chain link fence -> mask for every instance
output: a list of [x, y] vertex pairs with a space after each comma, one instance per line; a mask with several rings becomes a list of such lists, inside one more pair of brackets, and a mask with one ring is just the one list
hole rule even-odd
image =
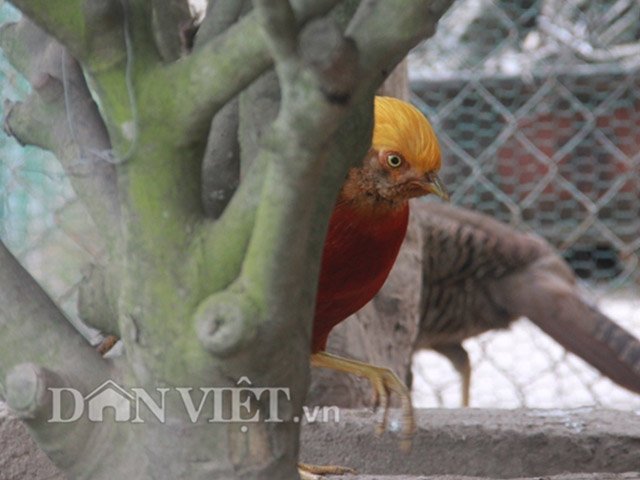
[[[442, 142], [444, 167], [443, 178], [452, 191], [454, 203], [485, 212], [522, 230], [531, 230], [543, 236], [557, 248], [582, 280], [587, 293], [608, 315], [640, 337], [640, 44], [640, 3], [635, 0], [459, 0], [443, 19], [434, 38], [416, 49], [410, 57], [410, 76], [414, 102], [429, 116]], [[574, 356], [567, 354], [533, 325], [521, 321], [508, 332], [490, 333], [466, 342], [474, 368], [471, 397], [472, 406], [495, 407], [546, 407], [598, 405], [616, 408], [640, 408], [640, 398], [614, 385]], [[459, 380], [447, 362], [434, 353], [420, 353], [414, 361], [415, 399], [420, 406], [459, 406]]]
[[[635, 0], [586, 1], [518, 0], [460, 0], [443, 20], [436, 37], [414, 51], [409, 59], [413, 101], [428, 114], [441, 139], [445, 163], [443, 176], [457, 204], [481, 210], [522, 229], [528, 229], [543, 235], [567, 258], [606, 313], [640, 337], [640, 89], [640, 4]], [[76, 199], [62, 170], [51, 156], [35, 148], [24, 148], [0, 134], [0, 236], [74, 320], [77, 290], [83, 266], [100, 255], [101, 240], [87, 224], [87, 214]], [[471, 402], [476, 407], [561, 407], [591, 405], [640, 410], [640, 398], [615, 386], [581, 361], [569, 354], [533, 326], [521, 320], [508, 332], [489, 333], [465, 343], [473, 363]], [[459, 406], [461, 384], [448, 362], [432, 352], [419, 353], [414, 360], [415, 403], [420, 406]], [[28, 85], [0, 56], [0, 81], [2, 98], [18, 100], [28, 92]], [[17, 17], [15, 11], [0, 3], [0, 23]], [[89, 338], [97, 340], [95, 332], [82, 329]]]

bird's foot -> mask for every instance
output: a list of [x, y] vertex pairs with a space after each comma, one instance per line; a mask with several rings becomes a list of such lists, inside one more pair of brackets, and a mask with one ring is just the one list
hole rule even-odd
[[320, 476], [325, 475], [335, 475], [356, 474], [355, 470], [345, 467], [330, 465], [312, 465], [303, 463], [299, 463], [298, 468], [301, 480], [320, 480]]
[[376, 427], [376, 434], [380, 435], [386, 431], [389, 421], [390, 401], [391, 393], [394, 392], [400, 397], [402, 414], [401, 421], [402, 428], [401, 433], [401, 446], [403, 450], [408, 451], [411, 447], [412, 438], [415, 432], [415, 423], [411, 399], [411, 395], [408, 389], [400, 379], [390, 369], [369, 365], [368, 368], [368, 374], [364, 375], [371, 383], [373, 390], [373, 404], [375, 409], [380, 408], [383, 410], [383, 417]]
[[401, 400], [402, 421], [401, 440], [401, 448], [407, 452], [411, 447], [412, 438], [415, 432], [415, 423], [410, 392], [401, 380], [388, 368], [379, 367], [354, 360], [343, 358], [324, 352], [319, 352], [311, 355], [311, 362], [313, 366], [328, 368], [354, 374], [366, 378], [371, 382], [374, 392], [374, 406], [383, 408], [383, 416], [376, 428], [376, 433], [380, 434], [386, 430], [388, 422], [391, 392], [395, 392]]

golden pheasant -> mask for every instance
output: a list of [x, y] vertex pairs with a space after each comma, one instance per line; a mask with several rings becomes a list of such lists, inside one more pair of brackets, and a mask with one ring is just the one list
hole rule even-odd
[[409, 199], [431, 193], [446, 198], [445, 191], [437, 175], [440, 165], [440, 149], [434, 132], [424, 115], [410, 104], [390, 97], [375, 97], [374, 126], [371, 148], [360, 166], [351, 169], [341, 190], [330, 221], [323, 252], [313, 328], [311, 362], [313, 366], [329, 368], [365, 377], [372, 383], [377, 401], [385, 411], [379, 430], [386, 428], [389, 392], [393, 391], [400, 395], [402, 403], [405, 439], [412, 434], [414, 426], [409, 390], [390, 370], [332, 355], [324, 351], [328, 336], [332, 328], [369, 302], [382, 286], [395, 260], [406, 233], [409, 215]]

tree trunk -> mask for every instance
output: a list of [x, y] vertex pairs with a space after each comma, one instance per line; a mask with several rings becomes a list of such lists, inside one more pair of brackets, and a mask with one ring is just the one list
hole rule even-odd
[[[103, 359], [66, 322], [64, 314], [4, 247], [0, 248], [0, 380], [8, 403], [55, 463], [72, 478], [263, 479], [296, 478], [300, 418], [308, 385], [311, 324], [321, 252], [328, 220], [343, 178], [350, 167], [361, 160], [369, 147], [373, 94], [385, 76], [419, 40], [433, 34], [437, 20], [451, 2], [420, 0], [211, 1], [203, 24], [191, 43], [191, 16], [183, 0], [59, 0], [13, 0], [25, 17], [0, 31], [0, 44], [6, 56], [34, 87], [25, 100], [8, 106], [5, 126], [19, 141], [52, 151], [63, 165], [78, 197], [91, 216], [86, 228], [98, 228], [108, 255], [95, 266], [82, 291], [80, 309], [86, 321], [122, 338], [125, 354], [113, 360]], [[92, 408], [107, 390], [134, 409], [110, 410], [103, 422], [92, 417]], [[70, 416], [77, 404], [69, 388], [83, 396], [88, 413], [71, 422], [47, 421]], [[394, 292], [381, 306], [392, 311]], [[201, 400], [205, 413], [197, 415]]]

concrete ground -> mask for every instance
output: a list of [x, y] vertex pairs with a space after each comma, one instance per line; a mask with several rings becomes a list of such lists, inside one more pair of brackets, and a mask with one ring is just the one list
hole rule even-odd
[[[374, 434], [375, 415], [367, 411], [341, 411], [339, 421], [317, 422], [304, 425], [302, 436], [302, 460], [309, 463], [342, 465], [357, 469], [359, 475], [344, 477], [326, 477], [332, 480], [478, 480], [501, 479], [572, 480], [640, 480], [640, 412], [583, 409], [573, 410], [468, 410], [417, 410], [417, 430], [412, 449], [408, 454], [400, 451], [396, 434], [387, 433], [378, 438]], [[32, 442], [23, 426], [0, 406], [0, 480], [61, 480], [65, 479]], [[398, 428], [398, 423], [391, 417], [391, 428]]]
[[[407, 476], [403, 475], [397, 476], [383, 476], [355, 475], [357, 476], [339, 477], [334, 476], [330, 477], [326, 477], [326, 480], [505, 480], [496, 478], [489, 479], [489, 477], [474, 477], [450, 475], [424, 476]], [[617, 474], [595, 473], [597, 474], [568, 474], [539, 477], [541, 476], [513, 479], [511, 480], [638, 480], [640, 477], [640, 473], [630, 472], [629, 473]]]
[[[549, 476], [571, 473], [582, 474], [576, 478], [606, 478], [603, 473], [640, 472], [640, 413], [589, 409], [567, 410], [492, 410], [468, 409], [464, 410], [417, 410], [417, 431], [411, 452], [407, 454], [400, 452], [395, 436], [387, 433], [380, 438], [374, 438], [371, 413], [362, 411], [343, 412], [339, 423], [314, 423], [303, 428], [303, 461], [310, 463], [335, 463], [353, 468], [360, 472], [380, 476], [371, 478], [382, 478], [386, 475], [459, 475], [445, 478], [475, 477], [486, 478], [545, 478]], [[586, 473], [599, 473], [597, 477], [588, 477]], [[636, 476], [610, 478], [640, 478]]]
[[31, 439], [22, 423], [10, 416], [4, 404], [0, 402], [0, 480], [61, 480], [65, 478], [51, 462], [43, 452], [39, 450]]

